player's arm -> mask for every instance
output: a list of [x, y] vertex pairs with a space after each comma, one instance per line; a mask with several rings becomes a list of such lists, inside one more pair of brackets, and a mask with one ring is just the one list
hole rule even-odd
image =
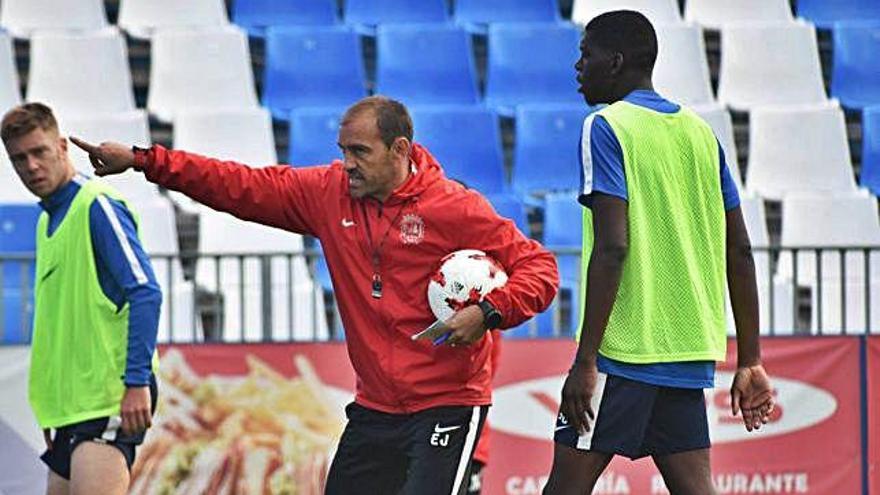
[[134, 153], [130, 147], [117, 143], [106, 143], [96, 146], [71, 136], [71, 141], [88, 153], [97, 175], [101, 176], [121, 173], [131, 168], [142, 171], [147, 179], [166, 188], [184, 193], [193, 199], [214, 209], [230, 213], [239, 218], [306, 234], [315, 234], [322, 223], [321, 195], [326, 177], [326, 166], [297, 169], [287, 166], [274, 166], [254, 168], [235, 162], [215, 159], [184, 151], [170, 150], [156, 144], [144, 152]]
[[121, 402], [122, 429], [128, 432], [141, 431], [151, 424], [151, 400], [149, 388], [152, 371], [152, 360], [155, 350], [162, 295], [149, 259], [141, 245], [131, 213], [122, 203], [100, 195], [90, 207], [90, 224], [93, 249], [101, 286], [108, 298], [121, 308], [127, 303], [129, 307], [128, 336], [125, 373], [122, 378], [127, 389]]
[[761, 361], [759, 338], [759, 311], [755, 267], [750, 241], [741, 210], [739, 198], [722, 150], [719, 145], [722, 190], [726, 213], [726, 267], [728, 288], [737, 333], [737, 368], [731, 388], [731, 405], [734, 416], [742, 410], [744, 425], [748, 431], [759, 428], [768, 421], [775, 404], [769, 380]]
[[[493, 290], [484, 298], [501, 316], [500, 329], [509, 328], [518, 325], [544, 310], [549, 306], [558, 291], [559, 277], [556, 261], [552, 253], [535, 241], [527, 238], [519, 231], [511, 220], [500, 217], [485, 198], [476, 192], [469, 191], [463, 219], [462, 245], [480, 249], [498, 261], [504, 268], [508, 276], [508, 281], [503, 287]], [[471, 343], [483, 337], [483, 313], [476, 305], [458, 312], [447, 324], [454, 329], [446, 343]]]

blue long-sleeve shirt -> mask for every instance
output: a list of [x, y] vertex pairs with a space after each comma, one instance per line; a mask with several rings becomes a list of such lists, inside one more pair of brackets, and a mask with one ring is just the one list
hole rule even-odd
[[[100, 287], [108, 298], [121, 310], [127, 301], [130, 309], [129, 315], [127, 357], [124, 383], [128, 386], [144, 386], [150, 383], [152, 358], [155, 349], [162, 295], [150, 262], [140, 242], [132, 213], [120, 202], [100, 195], [90, 208], [90, 233]], [[39, 204], [48, 214], [48, 236], [52, 235], [65, 217], [74, 198], [88, 177], [78, 175]]]

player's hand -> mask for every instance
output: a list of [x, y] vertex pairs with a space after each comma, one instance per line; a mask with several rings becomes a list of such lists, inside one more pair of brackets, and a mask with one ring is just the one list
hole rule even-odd
[[768, 422], [775, 405], [773, 393], [768, 376], [762, 365], [758, 364], [753, 366], [745, 366], [737, 368], [731, 388], [731, 399], [732, 413], [735, 417], [741, 410], [744, 424], [747, 431], [756, 430]]
[[121, 428], [123, 432], [129, 435], [135, 434], [145, 430], [151, 426], [151, 394], [148, 386], [139, 386], [137, 387], [127, 387], [121, 405], [121, 413], [122, 421]]
[[598, 371], [595, 364], [575, 362], [566, 379], [562, 391], [562, 399], [560, 410], [570, 425], [581, 435], [591, 430], [590, 421], [595, 420], [595, 413], [592, 408], [591, 401], [598, 378]]
[[47, 450], [52, 450], [53, 446], [53, 443], [51, 437], [51, 429], [47, 428], [42, 430], [45, 443], [46, 443]]
[[103, 176], [118, 174], [123, 172], [134, 166], [134, 161], [135, 157], [131, 147], [119, 143], [109, 142], [102, 143], [98, 146], [88, 143], [78, 138], [71, 136], [70, 139], [76, 146], [88, 153], [91, 162], [95, 170], [96, 175]]
[[484, 325], [484, 318], [483, 313], [479, 306], [475, 305], [470, 305], [458, 311], [450, 318], [445, 323], [451, 331], [446, 341], [447, 345], [455, 346], [460, 345], [469, 345], [480, 340], [484, 336], [487, 331]]

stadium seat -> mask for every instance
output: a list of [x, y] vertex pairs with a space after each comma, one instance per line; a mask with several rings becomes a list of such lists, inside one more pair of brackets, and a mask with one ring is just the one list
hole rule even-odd
[[[204, 256], [197, 262], [196, 277], [198, 284], [212, 291], [221, 291], [223, 298], [224, 323], [222, 333], [224, 341], [294, 340], [326, 340], [328, 335], [321, 288], [313, 282], [303, 255], [290, 257], [286, 253], [297, 253], [303, 250], [302, 236], [254, 223], [238, 220], [227, 214], [204, 208], [200, 215], [199, 235], [200, 253], [223, 256], [218, 265], [215, 256]], [[271, 308], [271, 320], [264, 322], [265, 315], [263, 309], [264, 295]], [[271, 281], [263, 278], [264, 273], [271, 277]]]
[[528, 237], [531, 234], [528, 221], [528, 217], [526, 205], [521, 199], [512, 194], [499, 193], [486, 196], [498, 214], [502, 217], [512, 220], [520, 231]]
[[[844, 328], [842, 320], [845, 316], [847, 333], [864, 332], [866, 326], [865, 315], [865, 287], [870, 284], [872, 316], [871, 329], [880, 326], [880, 291], [880, 248], [880, 219], [875, 198], [861, 192], [847, 195], [808, 194], [792, 194], [783, 199], [781, 245], [785, 247], [818, 246], [832, 248], [819, 254], [809, 249], [798, 252], [796, 271], [793, 265], [795, 257], [791, 251], [784, 251], [779, 257], [778, 272], [796, 279], [797, 285], [811, 288], [812, 300], [811, 329], [816, 332], [820, 327], [823, 333], [840, 333]], [[866, 253], [861, 249], [846, 250], [844, 260], [835, 248], [857, 247], [875, 246], [869, 255], [870, 268], [865, 267]], [[842, 297], [845, 292], [845, 309]]]
[[164, 196], [142, 201], [133, 207], [139, 218], [138, 231], [142, 245], [150, 257], [155, 276], [163, 295], [158, 331], [158, 342], [192, 342], [202, 340], [201, 320], [197, 316], [195, 308], [195, 283], [185, 280], [179, 253], [178, 232], [175, 213], [170, 202]]
[[12, 40], [8, 34], [0, 30], [0, 112], [6, 113], [11, 108], [21, 103], [21, 95], [19, 81], [18, 70], [15, 61]]
[[347, 24], [354, 26], [366, 33], [370, 33], [371, 28], [379, 24], [406, 23], [420, 23], [443, 22], [448, 21], [448, 14], [445, 0], [420, 0], [416, 2], [409, 0], [345, 0], [344, 5], [344, 19]]
[[[560, 278], [560, 293], [556, 298], [550, 309], [537, 317], [538, 329], [538, 336], [574, 335], [579, 315], [581, 268], [580, 251], [583, 239], [582, 220], [585, 209], [577, 202], [574, 194], [550, 194], [545, 197], [544, 218], [544, 233], [543, 244], [552, 249], [578, 250], [577, 254], [556, 254]], [[564, 305], [568, 311], [562, 311]]]
[[226, 160], [232, 160], [256, 167], [274, 165], [278, 164], [271, 118], [268, 110], [261, 108], [221, 111], [196, 111], [179, 113], [173, 129], [173, 141], [176, 148]]
[[0, 150], [0, 184], [3, 184], [0, 188], [0, 204], [17, 204], [28, 203], [33, 204], [39, 199], [31, 193], [21, 181], [14, 170], [12, 165], [9, 161], [8, 156], [5, 150]]
[[104, 0], [4, 0], [0, 5], [0, 25], [11, 32], [15, 36], [21, 38], [28, 38], [34, 31], [43, 30], [78, 30], [85, 31], [102, 29], [107, 26], [107, 20]]
[[0, 343], [17, 344], [29, 342], [33, 315], [32, 297], [34, 284], [34, 261], [3, 260], [4, 254], [33, 254], [36, 246], [36, 224], [42, 210], [33, 200], [28, 204], [0, 204], [0, 261], [0, 274], [2, 281], [0, 288], [3, 293], [2, 309], [3, 315], [2, 328], [0, 328]]
[[[59, 119], [59, 127], [65, 136], [74, 136], [95, 144], [105, 141], [113, 141], [146, 147], [151, 144], [148, 117], [142, 109], [124, 113], [66, 118]], [[159, 189], [145, 179], [142, 174], [130, 171], [122, 174], [109, 176], [102, 179], [118, 190], [125, 198], [137, 205], [144, 201], [150, 201], [159, 197]], [[86, 153], [76, 146], [68, 145], [68, 151], [76, 169], [93, 175], [93, 168]]]
[[831, 82], [831, 94], [847, 108], [861, 109], [867, 106], [880, 104], [880, 33], [880, 20], [862, 23], [837, 23], [833, 31], [833, 70]]
[[197, 31], [168, 30], [156, 32], [152, 42], [152, 61], [147, 109], [161, 121], [172, 121], [177, 112], [192, 110], [218, 110], [252, 108], [258, 107], [247, 37], [240, 29], [232, 27]]
[[463, 106], [453, 107], [436, 106], [410, 108], [414, 126], [415, 141], [424, 145], [437, 160], [448, 177], [462, 181], [467, 186], [477, 190], [484, 194], [494, 194], [505, 190], [503, 154], [498, 118], [492, 111], [476, 106]]
[[713, 104], [694, 106], [693, 110], [708, 123], [714, 132], [725, 154], [725, 160], [736, 183], [738, 190], [742, 191], [742, 185], [743, 183], [739, 165], [737, 148], [735, 143], [732, 120], [730, 112], [720, 104]]
[[687, 105], [704, 104], [714, 101], [702, 32], [699, 28], [693, 25], [676, 25], [658, 26], [656, 30], [658, 39], [658, 55], [653, 74], [653, 84], [658, 93], [677, 103]]
[[485, 33], [486, 25], [492, 23], [541, 22], [558, 22], [560, 18], [558, 5], [556, 0], [457, 0], [455, 4], [454, 13], [455, 22], [472, 32]]
[[624, 9], [637, 11], [643, 14], [656, 26], [667, 24], [681, 23], [681, 16], [677, 0], [574, 0], [571, 19], [575, 24], [585, 25], [595, 17], [605, 12]]
[[330, 25], [338, 23], [336, 4], [335, 0], [289, 0], [282, 2], [275, 0], [235, 0], [233, 4], [232, 17], [234, 23], [245, 29], [253, 36], [264, 37], [266, 28], [275, 26], [306, 25]]
[[295, 166], [328, 164], [337, 159], [341, 159], [341, 153], [338, 147], [337, 142], [340, 119], [345, 109], [340, 108], [306, 108], [292, 111], [290, 115], [289, 136], [289, 152], [288, 163]]
[[737, 110], [746, 111], [759, 105], [818, 103], [826, 100], [815, 30], [812, 25], [801, 22], [789, 23], [769, 22], [765, 23], [730, 23], [721, 33], [721, 64], [719, 74], [718, 100]]
[[322, 28], [272, 28], [267, 31], [266, 52], [266, 66], [264, 74], [263, 103], [270, 108], [275, 118], [282, 119], [288, 118], [290, 110], [302, 107], [322, 107], [333, 106], [346, 107], [368, 94], [365, 85], [366, 77], [359, 36], [351, 30], [340, 27]]
[[700, 24], [704, 28], [716, 30], [723, 29], [724, 24], [732, 22], [779, 21], [790, 22], [794, 20], [789, 0], [690, 0], [685, 3], [685, 20]]
[[[137, 38], [150, 38], [158, 30], [165, 28], [209, 28], [223, 26], [229, 24], [224, 0], [119, 0], [119, 8], [118, 25], [130, 35]], [[193, 42], [204, 43], [208, 40], [193, 40]]]
[[880, 3], [875, 0], [797, 0], [797, 16], [808, 19], [822, 29], [831, 29], [836, 22], [847, 21], [880, 20]]
[[746, 183], [747, 188], [766, 198], [781, 199], [787, 192], [812, 191], [828, 193], [852, 193], [855, 188], [843, 113], [838, 106], [830, 104], [792, 107], [758, 107], [751, 112], [749, 158]]
[[863, 112], [862, 121], [862, 161], [860, 177], [860, 184], [869, 190], [876, 196], [880, 197], [880, 106], [867, 107]]
[[530, 103], [562, 103], [583, 104], [583, 99], [577, 91], [576, 73], [573, 67], [579, 56], [580, 31], [572, 26], [549, 24], [494, 24], [489, 27], [488, 40], [488, 61], [485, 103], [504, 116], [513, 117], [516, 105]]
[[37, 32], [31, 38], [31, 57], [26, 100], [43, 102], [51, 106], [56, 116], [63, 117], [93, 116], [97, 114], [108, 114], [132, 111], [135, 107], [133, 88], [125, 39], [114, 27], [100, 31], [81, 33]]
[[480, 98], [477, 86], [477, 77], [470, 35], [462, 29], [445, 25], [407, 24], [403, 25], [382, 25], [377, 28], [376, 37], [377, 54], [376, 93], [393, 97], [408, 105], [477, 104]]
[[516, 140], [514, 148], [514, 164], [512, 176], [512, 188], [522, 194], [543, 194], [550, 191], [563, 190], [576, 191], [580, 186], [580, 162], [577, 154], [584, 121], [590, 110], [584, 103], [572, 105], [519, 105], [516, 115]]

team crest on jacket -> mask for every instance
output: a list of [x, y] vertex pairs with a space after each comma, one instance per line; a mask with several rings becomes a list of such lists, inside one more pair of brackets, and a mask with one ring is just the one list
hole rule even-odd
[[421, 243], [424, 238], [424, 232], [425, 228], [423, 219], [418, 214], [405, 214], [402, 219], [400, 225], [400, 237], [403, 244], [410, 245]]

